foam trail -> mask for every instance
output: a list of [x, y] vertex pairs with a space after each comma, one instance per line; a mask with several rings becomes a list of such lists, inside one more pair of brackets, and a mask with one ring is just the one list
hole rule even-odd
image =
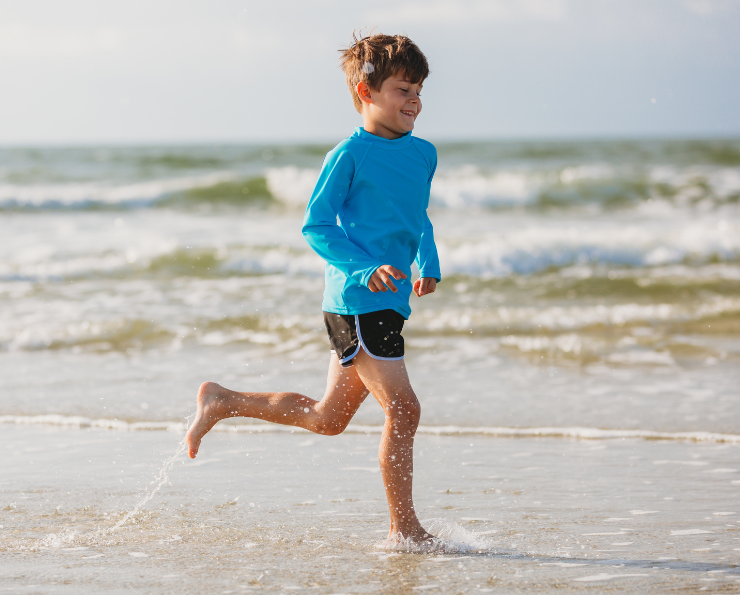
[[0, 423], [28, 425], [57, 426], [75, 428], [95, 428], [126, 431], [157, 430], [182, 431], [187, 429], [187, 425], [180, 422], [158, 422], [154, 421], [148, 422], [126, 422], [121, 420], [104, 418], [94, 419], [81, 416], [70, 416], [53, 414], [31, 416], [14, 416], [10, 415], [0, 416]]
[[[419, 426], [416, 434], [443, 436], [459, 436], [474, 435], [498, 437], [532, 437], [569, 438], [590, 440], [634, 438], [650, 440], [667, 440], [740, 444], [740, 434], [730, 434], [701, 431], [679, 432], [664, 432], [639, 429], [635, 430], [607, 429], [580, 427], [544, 427], [522, 428], [499, 427], [435, 426]], [[95, 428], [128, 431], [160, 430], [182, 432], [187, 431], [187, 423], [158, 421], [127, 422], [113, 419], [93, 419], [80, 416], [68, 416], [51, 414], [36, 416], [8, 415], [0, 417], [0, 423], [27, 425], [60, 426], [74, 428]], [[218, 424], [210, 431], [241, 433], [308, 433], [308, 431], [290, 426], [266, 423], [245, 423], [241, 424]], [[381, 434], [384, 426], [373, 426], [350, 424], [345, 431], [346, 433]]]

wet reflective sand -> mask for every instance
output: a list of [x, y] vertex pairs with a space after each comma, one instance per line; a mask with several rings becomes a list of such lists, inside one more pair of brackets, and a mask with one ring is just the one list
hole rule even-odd
[[310, 590], [317, 593], [454, 592], [588, 590], [631, 592], [697, 591], [708, 586], [712, 592], [740, 592], [740, 474], [737, 445], [675, 441], [419, 436], [414, 496], [422, 519], [433, 532], [470, 549], [457, 554], [418, 554], [377, 549], [387, 533], [387, 512], [377, 465], [377, 435], [349, 434], [329, 439], [305, 433], [210, 434], [197, 460], [176, 459], [162, 490], [116, 531], [109, 530], [151, 490], [164, 462], [176, 449], [181, 436], [173, 432], [128, 432], [4, 426], [4, 443], [11, 446], [0, 488], [0, 585], [16, 592], [94, 593], [133, 590], [141, 592], [225, 592]]

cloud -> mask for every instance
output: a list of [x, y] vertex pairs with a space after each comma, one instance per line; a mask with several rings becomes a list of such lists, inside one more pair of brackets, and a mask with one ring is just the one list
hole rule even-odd
[[375, 23], [431, 23], [435, 24], [462, 23], [499, 22], [529, 20], [559, 20], [568, 12], [568, 0], [521, 0], [514, 2], [503, 0], [437, 0], [429, 2], [410, 2], [370, 11], [365, 15], [368, 20]]
[[30, 26], [20, 22], [5, 24], [0, 24], [0, 58], [7, 57], [41, 57], [54, 56], [75, 57], [87, 54], [96, 54], [118, 50], [123, 44], [123, 37], [118, 30], [107, 27], [90, 30], [60, 29], [46, 27]]

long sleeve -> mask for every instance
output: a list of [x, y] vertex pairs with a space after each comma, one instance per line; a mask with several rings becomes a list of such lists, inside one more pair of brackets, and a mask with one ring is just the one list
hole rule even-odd
[[[414, 261], [420, 272], [420, 277], [434, 278], [437, 282], [441, 282], [441, 274], [438, 254], [434, 238], [433, 227], [425, 208], [422, 233], [416, 257]], [[429, 203], [429, 199], [431, 192], [431, 183], [436, 171], [437, 163], [437, 158], [436, 151], [434, 151], [431, 171], [427, 183], [427, 208]]]
[[355, 171], [355, 159], [349, 151], [339, 149], [329, 154], [324, 163], [317, 183], [306, 210], [302, 231], [304, 237], [309, 245], [323, 260], [360, 284], [366, 287], [373, 273], [382, 263], [373, 258], [355, 244], [349, 240], [343, 229], [337, 223], [337, 215], [348, 195]]
[[425, 210], [424, 215], [424, 225], [418, 251], [415, 259], [415, 263], [420, 271], [420, 277], [435, 278], [437, 282], [441, 282], [441, 275], [438, 255], [436, 245], [434, 239], [433, 226]]

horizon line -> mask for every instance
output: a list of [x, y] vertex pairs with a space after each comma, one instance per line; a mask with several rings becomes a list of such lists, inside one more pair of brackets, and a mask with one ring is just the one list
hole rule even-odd
[[[265, 138], [247, 139], [145, 139], [71, 140], [6, 141], [0, 140], [0, 150], [28, 148], [81, 148], [104, 147], [171, 147], [176, 146], [187, 147], [226, 146], [331, 145], [342, 139], [337, 138], [327, 138], [299, 138], [269, 139]], [[426, 137], [430, 142], [444, 144], [540, 142], [607, 142], [630, 141], [723, 141], [740, 140], [740, 130], [724, 133], [715, 133], [699, 132], [694, 133], [614, 134], [609, 133], [562, 135], [553, 134], [533, 135], [469, 136], [456, 137], [443, 135]]]

